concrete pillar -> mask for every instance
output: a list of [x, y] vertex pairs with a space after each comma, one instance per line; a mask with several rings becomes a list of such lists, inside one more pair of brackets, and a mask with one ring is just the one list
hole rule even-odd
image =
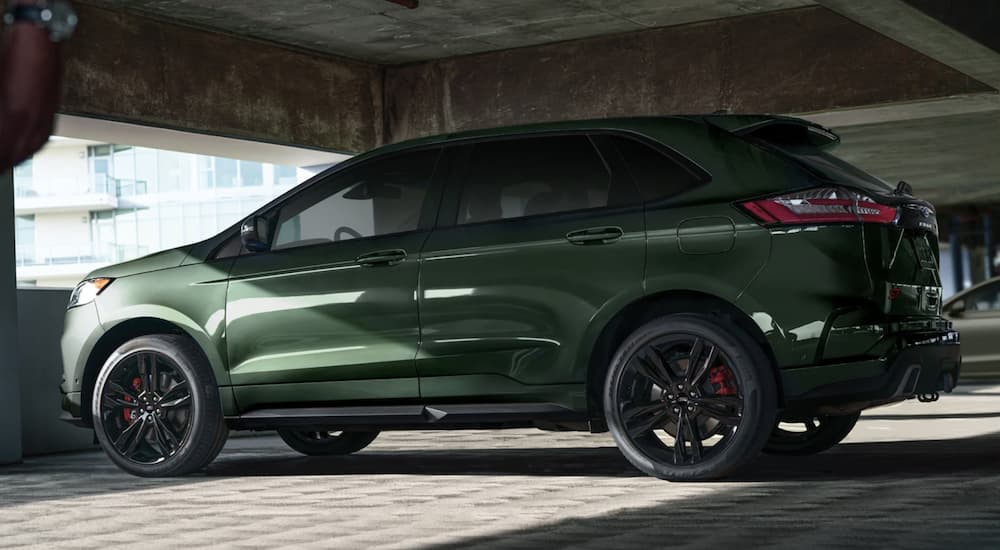
[[18, 377], [17, 322], [17, 311], [15, 269], [14, 196], [12, 172], [8, 171], [0, 176], [0, 464], [19, 462], [22, 456], [22, 444], [20, 404], [20, 385]]

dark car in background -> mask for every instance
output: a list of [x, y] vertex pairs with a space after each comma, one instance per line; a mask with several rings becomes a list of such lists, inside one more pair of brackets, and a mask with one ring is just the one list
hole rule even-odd
[[385, 146], [322, 173], [213, 239], [93, 272], [74, 292], [66, 317], [64, 403], [69, 419], [93, 428], [112, 461], [137, 476], [175, 476], [204, 468], [219, 452], [230, 429], [276, 429], [292, 448], [314, 456], [360, 451], [383, 430], [536, 427], [548, 430], [610, 430], [624, 455], [643, 472], [670, 480], [711, 479], [729, 474], [761, 452], [819, 453], [846, 437], [863, 409], [953, 388], [960, 367], [958, 336], [941, 314], [936, 220], [932, 206], [912, 196], [905, 185], [894, 188], [827, 153], [839, 141], [833, 131], [788, 117], [714, 115], [575, 121], [445, 135]]

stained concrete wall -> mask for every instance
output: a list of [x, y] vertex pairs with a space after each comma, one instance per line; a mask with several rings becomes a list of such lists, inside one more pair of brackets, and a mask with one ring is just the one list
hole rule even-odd
[[58, 389], [63, 372], [60, 349], [60, 340], [66, 306], [71, 291], [62, 289], [22, 289], [17, 291], [18, 316], [17, 327], [19, 343], [18, 356], [21, 397], [22, 452], [24, 456], [91, 448], [95, 448], [92, 430], [77, 427], [59, 420], [61, 412], [61, 395]]
[[456, 130], [573, 118], [704, 112], [727, 109], [737, 112], [803, 112], [987, 91], [992, 88], [820, 6], [533, 47], [487, 53], [390, 68], [386, 71], [385, 136], [390, 141]]
[[302, 52], [263, 42], [166, 23], [156, 20], [79, 4], [80, 24], [75, 38], [67, 44], [63, 112], [284, 144], [353, 152], [368, 149], [380, 141], [382, 85], [382, 69], [377, 66], [310, 52]]
[[[20, 385], [18, 380], [17, 341], [17, 307], [15, 294], [14, 239], [13, 230], [0, 231], [0, 465], [21, 461]], [[13, 192], [13, 183], [12, 172], [0, 173], [0, 228], [12, 228], [14, 223]]]

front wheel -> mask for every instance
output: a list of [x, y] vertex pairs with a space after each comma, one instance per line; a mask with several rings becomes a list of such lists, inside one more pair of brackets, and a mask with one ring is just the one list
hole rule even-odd
[[764, 448], [764, 452], [777, 455], [806, 455], [819, 453], [829, 449], [838, 444], [852, 431], [859, 419], [861, 412], [842, 416], [820, 415], [797, 418], [781, 419], [774, 429], [767, 443]]
[[759, 453], [775, 423], [777, 402], [776, 383], [770, 364], [760, 347], [734, 324], [723, 318], [696, 314], [676, 314], [654, 320], [639, 328], [625, 340], [612, 360], [605, 385], [604, 406], [609, 429], [625, 457], [640, 470], [652, 476], [675, 481], [714, 479], [727, 475]]
[[224, 444], [228, 434], [217, 388], [211, 368], [194, 343], [183, 337], [175, 335], [151, 335], [136, 338], [120, 346], [106, 361], [97, 377], [92, 402], [92, 413], [95, 431], [98, 441], [111, 460], [122, 469], [134, 475], [148, 477], [180, 476], [201, 469], [214, 459]]
[[315, 456], [345, 455], [359, 451], [368, 446], [379, 435], [379, 431], [361, 431], [357, 432], [339, 431], [304, 431], [281, 429], [277, 433], [287, 445], [294, 450], [305, 455]]

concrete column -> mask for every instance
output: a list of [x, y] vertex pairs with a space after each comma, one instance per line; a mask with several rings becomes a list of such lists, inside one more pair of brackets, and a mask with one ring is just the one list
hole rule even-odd
[[22, 442], [20, 404], [20, 385], [18, 377], [17, 322], [17, 309], [15, 272], [14, 201], [13, 178], [12, 172], [8, 171], [0, 176], [0, 464], [19, 462], [22, 457]]

